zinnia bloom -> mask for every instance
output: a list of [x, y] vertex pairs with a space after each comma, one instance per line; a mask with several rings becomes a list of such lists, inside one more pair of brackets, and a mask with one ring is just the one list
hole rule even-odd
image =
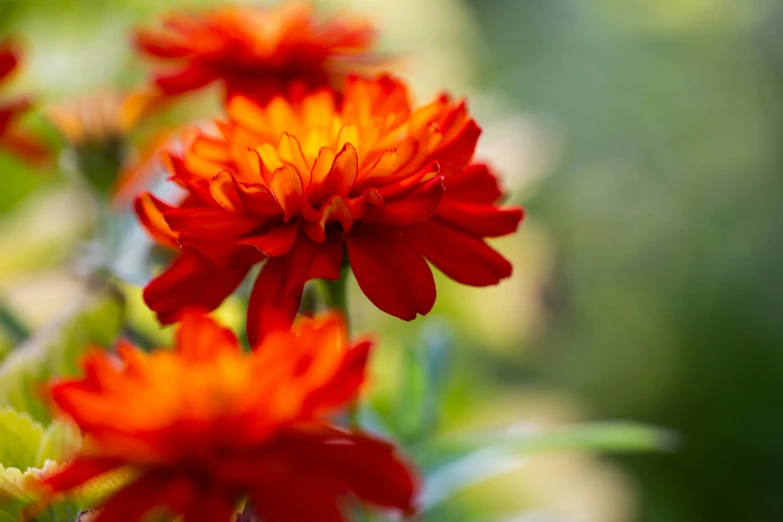
[[[10, 151], [24, 159], [36, 163], [46, 159], [49, 155], [47, 148], [37, 137], [16, 127], [16, 122], [31, 106], [30, 100], [25, 98], [8, 101], [0, 101], [0, 147]], [[8, 41], [0, 43], [0, 82], [5, 81], [17, 68], [19, 61], [18, 53], [12, 44]]]
[[154, 169], [148, 167], [168, 138], [167, 133], [160, 133], [143, 146], [142, 150], [136, 151], [132, 143], [131, 136], [137, 129], [141, 120], [162, 106], [166, 100], [153, 90], [141, 89], [123, 93], [110, 90], [97, 92], [87, 96], [68, 100], [48, 108], [46, 114], [49, 121], [67, 141], [71, 151], [75, 169], [101, 193], [113, 195], [113, 202], [127, 206], [145, 188], [149, 188], [149, 182], [155, 173]]
[[293, 102], [281, 95], [263, 107], [238, 96], [228, 106], [229, 123], [219, 123], [220, 136], [199, 135], [181, 157], [171, 156], [172, 178], [190, 192], [179, 207], [168, 205], [145, 193], [137, 202], [137, 213], [152, 235], [168, 245], [180, 244], [181, 253], [171, 266], [145, 289], [145, 300], [163, 323], [174, 322], [184, 308], [195, 305], [212, 310], [239, 285], [252, 265], [268, 257], [252, 292], [248, 313], [248, 333], [252, 342], [277, 329], [287, 329], [296, 315], [305, 283], [312, 278], [339, 280], [345, 252], [354, 275], [363, 292], [379, 309], [408, 321], [429, 312], [437, 296], [429, 261], [453, 280], [473, 286], [490, 286], [511, 275], [512, 265], [483, 240], [515, 232], [523, 215], [520, 208], [501, 209], [495, 204], [502, 195], [496, 179], [485, 165], [470, 164], [480, 131], [464, 105], [445, 96], [413, 111], [404, 85], [388, 76], [372, 80], [350, 78], [341, 104], [337, 104], [333, 92], [324, 89]]
[[163, 349], [147, 354], [125, 343], [118, 348], [118, 357], [98, 350], [84, 362], [85, 378], [54, 383], [51, 394], [56, 405], [76, 422], [87, 437], [89, 447], [61, 471], [43, 480], [55, 492], [68, 491], [109, 471], [123, 468], [133, 470], [135, 478], [107, 500], [95, 522], [135, 522], [158, 508], [184, 517], [187, 522], [228, 522], [242, 498], [247, 497], [264, 522], [341, 522], [341, 504], [351, 498], [374, 505], [410, 511], [415, 488], [411, 475], [390, 444], [361, 433], [342, 430], [328, 423], [324, 417], [354, 399], [363, 381], [370, 342], [349, 345], [341, 319], [334, 315], [302, 320], [292, 331], [272, 334], [253, 353], [243, 354], [234, 335], [205, 316], [188, 315], [179, 328], [174, 351]]
[[177, 13], [164, 18], [162, 30], [139, 30], [136, 35], [136, 47], [150, 57], [169, 61], [174, 67], [159, 72], [154, 79], [156, 86], [167, 95], [177, 95], [198, 89], [218, 80], [222, 82], [227, 97], [233, 94], [243, 94], [259, 101], [266, 101], [294, 81], [305, 84], [311, 88], [329, 85], [338, 88], [348, 71], [356, 71], [369, 60], [368, 51], [375, 37], [374, 29], [364, 20], [344, 18], [320, 19], [314, 15], [310, 6], [299, 2], [289, 2], [276, 7], [239, 6], [223, 7], [202, 13]]

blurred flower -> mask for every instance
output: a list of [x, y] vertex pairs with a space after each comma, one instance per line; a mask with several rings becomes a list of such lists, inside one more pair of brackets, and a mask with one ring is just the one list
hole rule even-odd
[[[140, 163], [131, 160], [129, 148], [129, 135], [135, 128], [141, 117], [160, 104], [162, 99], [153, 91], [136, 90], [126, 94], [113, 91], [103, 91], [86, 97], [74, 99], [49, 108], [46, 113], [49, 120], [68, 142], [74, 163], [74, 168], [82, 175], [101, 193], [113, 192], [121, 176], [123, 186], [127, 192], [128, 187], [137, 185], [134, 178], [145, 171], [139, 170]], [[156, 145], [160, 145], [160, 140], [156, 140]]]
[[[0, 102], [0, 147], [9, 150], [21, 158], [34, 163], [39, 163], [49, 158], [49, 152], [45, 144], [32, 134], [16, 127], [16, 122], [31, 106], [29, 99], [22, 98], [16, 100]], [[7, 80], [8, 76], [16, 70], [19, 61], [18, 52], [10, 42], [0, 42], [0, 82]]]
[[217, 80], [223, 84], [227, 98], [234, 94], [242, 94], [264, 102], [294, 81], [305, 83], [310, 88], [325, 86], [339, 88], [347, 73], [359, 70], [370, 59], [368, 51], [375, 38], [374, 28], [366, 21], [346, 18], [318, 19], [310, 6], [299, 2], [288, 2], [272, 8], [241, 6], [224, 7], [203, 13], [175, 13], [163, 20], [164, 31], [139, 30], [135, 38], [137, 49], [150, 57], [172, 61], [177, 64], [173, 71], [159, 72], [155, 77], [155, 84], [163, 93], [174, 96], [201, 88]]
[[134, 469], [136, 477], [107, 501], [95, 521], [135, 521], [157, 508], [165, 508], [192, 521], [228, 522], [241, 499], [247, 496], [265, 522], [308, 522], [314, 520], [343, 520], [337, 503], [349, 495], [367, 503], [408, 511], [412, 509], [415, 481], [390, 444], [363, 434], [344, 430], [327, 423], [326, 416], [355, 398], [363, 381], [370, 343], [365, 341], [349, 346], [342, 320], [334, 315], [302, 320], [291, 332], [278, 332], [256, 348], [256, 353], [244, 354], [233, 334], [205, 316], [187, 315], [177, 334], [175, 351], [158, 350], [149, 355], [125, 343], [118, 347], [119, 357], [96, 351], [84, 361], [85, 379], [56, 382], [51, 389], [54, 402], [77, 423], [92, 444], [61, 471], [44, 479], [54, 492], [68, 491], [109, 471], [122, 468]]
[[47, 112], [48, 118], [73, 147], [78, 147], [87, 143], [124, 138], [136, 125], [140, 118], [156, 99], [156, 95], [151, 92], [135, 91], [127, 94], [111, 91], [104, 91], [85, 97], [72, 100], [49, 108]]
[[263, 108], [243, 97], [235, 97], [228, 107], [229, 123], [219, 123], [220, 136], [197, 136], [182, 156], [170, 156], [173, 179], [190, 193], [179, 207], [170, 206], [145, 193], [136, 201], [139, 218], [157, 240], [181, 246], [181, 253], [171, 266], [145, 289], [145, 300], [164, 323], [175, 322], [184, 308], [196, 305], [212, 310], [239, 285], [252, 265], [269, 257], [252, 291], [248, 312], [248, 334], [252, 342], [275, 330], [288, 328], [296, 315], [306, 281], [316, 278], [339, 280], [346, 246], [349, 264], [363, 292], [379, 309], [408, 321], [429, 312], [437, 296], [429, 261], [453, 280], [473, 286], [490, 286], [511, 275], [512, 266], [483, 239], [514, 233], [523, 215], [520, 208], [502, 209], [495, 204], [502, 195], [495, 177], [485, 165], [469, 165], [481, 130], [464, 107], [444, 95], [428, 105], [412, 111], [405, 85], [386, 76], [373, 80], [349, 78], [342, 104], [336, 104], [334, 92], [324, 89], [292, 101], [280, 96]]

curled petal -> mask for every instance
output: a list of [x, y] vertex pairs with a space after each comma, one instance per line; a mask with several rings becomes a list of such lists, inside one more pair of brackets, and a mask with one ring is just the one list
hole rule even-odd
[[135, 200], [134, 207], [137, 215], [142, 224], [153, 238], [160, 243], [171, 248], [178, 248], [178, 234], [173, 231], [168, 224], [164, 216], [164, 212], [173, 208], [175, 208], [161, 201], [150, 193], [143, 193]]
[[225, 210], [231, 212], [241, 212], [245, 209], [234, 179], [230, 172], [226, 170], [222, 170], [210, 181], [209, 186], [213, 200]]
[[286, 221], [292, 217], [299, 214], [304, 206], [303, 187], [302, 179], [296, 169], [289, 165], [278, 168], [274, 173], [271, 184], [271, 191], [283, 211]]

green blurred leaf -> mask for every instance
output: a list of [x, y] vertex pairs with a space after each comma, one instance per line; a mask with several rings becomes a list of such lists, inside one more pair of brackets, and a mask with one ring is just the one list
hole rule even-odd
[[420, 502], [423, 512], [439, 505], [456, 494], [474, 485], [517, 469], [525, 463], [528, 456], [540, 453], [563, 452], [582, 452], [611, 453], [670, 451], [676, 447], [677, 437], [673, 432], [658, 428], [630, 422], [613, 421], [556, 428], [549, 430], [537, 430], [514, 427], [503, 431], [446, 438], [418, 445], [410, 450], [410, 454], [425, 472], [426, 479]]
[[5, 358], [0, 364], [0, 404], [9, 405], [20, 411], [26, 411], [36, 419], [46, 422], [51, 418], [42, 399], [42, 387], [53, 377], [76, 375], [79, 370], [78, 365], [81, 355], [91, 346], [107, 347], [114, 343], [122, 325], [123, 304], [119, 295], [110, 290], [102, 290], [79, 304], [61, 320], [35, 335]]
[[0, 409], [0, 442], [0, 463], [7, 467], [24, 469], [34, 466], [39, 445], [44, 433], [44, 428], [27, 414], [16, 411], [11, 408], [5, 407]]
[[54, 421], [44, 432], [37, 450], [35, 463], [36, 467], [42, 467], [47, 460], [58, 462], [63, 462], [75, 454], [81, 448], [81, 435], [78, 429], [74, 424], [60, 421]]

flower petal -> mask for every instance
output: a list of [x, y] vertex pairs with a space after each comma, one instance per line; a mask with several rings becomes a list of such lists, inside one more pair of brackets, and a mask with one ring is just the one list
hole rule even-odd
[[309, 280], [318, 278], [334, 281], [340, 279], [344, 250], [340, 234], [336, 231], [330, 231], [323, 243], [315, 243], [302, 237], [294, 246], [286, 258], [287, 267], [285, 293], [296, 293]]
[[442, 223], [433, 218], [427, 222], [407, 228], [404, 232], [406, 239], [436, 267], [450, 278], [463, 284], [474, 286], [487, 286], [496, 284], [501, 280], [511, 276], [513, 266], [501, 255], [489, 246], [480, 238], [461, 232]]
[[164, 211], [175, 208], [159, 200], [151, 194], [144, 192], [135, 200], [134, 207], [135, 211], [141, 223], [153, 238], [160, 243], [171, 248], [179, 248], [177, 239], [179, 235], [173, 231], [168, 224], [164, 216]]
[[271, 258], [263, 267], [256, 281], [251, 294], [247, 312], [247, 331], [248, 339], [252, 347], [256, 348], [264, 339], [270, 333], [281, 330], [288, 330], [293, 323], [300, 305], [304, 286], [286, 291], [286, 258]]
[[490, 204], [478, 204], [456, 201], [444, 201], [437, 210], [437, 218], [441, 221], [446, 222], [451, 226], [467, 233], [480, 237], [499, 237], [515, 232], [524, 216], [523, 210], [519, 208], [499, 208]]
[[175, 346], [179, 353], [191, 360], [209, 360], [213, 359], [222, 352], [228, 351], [233, 352], [238, 352], [239, 348], [238, 340], [231, 330], [222, 326], [208, 316], [196, 314], [185, 314], [177, 330]]
[[72, 460], [63, 468], [54, 474], [43, 478], [43, 482], [55, 493], [69, 491], [97, 477], [123, 466], [123, 462], [116, 459], [110, 459], [86, 456], [78, 456]]
[[444, 194], [444, 188], [441, 176], [428, 181], [417, 184], [409, 191], [392, 199], [387, 200], [382, 207], [368, 209], [363, 220], [369, 222], [395, 226], [408, 226], [425, 221], [434, 214], [440, 205]]
[[471, 164], [460, 172], [454, 173], [444, 180], [444, 185], [446, 188], [446, 200], [456, 200], [477, 203], [485, 203], [490, 204], [499, 200], [503, 194], [498, 184], [498, 179], [491, 171], [487, 165], [481, 164]]
[[284, 255], [289, 252], [297, 238], [299, 229], [299, 222], [291, 222], [293, 223], [275, 225], [268, 231], [264, 233], [244, 238], [240, 242], [241, 244], [253, 246], [268, 257], [278, 257]]
[[228, 268], [220, 268], [190, 248], [186, 248], [163, 273], [148, 284], [144, 291], [144, 299], [147, 304], [157, 315], [162, 325], [176, 322], [185, 311], [209, 312], [213, 310], [239, 286], [252, 265], [241, 265]]
[[352, 232], [345, 237], [350, 264], [359, 286], [368, 298], [380, 309], [390, 314], [405, 320], [413, 320], [417, 314], [426, 315], [435, 303], [436, 291], [433, 275], [423, 256], [411, 246], [397, 229], [380, 226], [361, 225], [357, 223]]

